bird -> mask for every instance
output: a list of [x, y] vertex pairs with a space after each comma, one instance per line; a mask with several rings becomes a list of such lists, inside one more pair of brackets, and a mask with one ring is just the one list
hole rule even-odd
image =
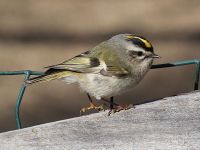
[[[139, 84], [139, 83], [150, 69], [155, 58], [161, 58], [156, 54], [154, 53], [154, 49], [151, 43], [144, 37], [133, 34], [128, 33], [124, 33], [113, 36], [107, 40], [102, 42], [93, 48], [78, 55], [61, 63], [54, 65], [48, 66], [46, 71], [44, 75], [39, 76], [31, 78], [25, 81], [25, 85], [30, 85], [36, 83], [46, 82], [58, 79], [63, 81], [69, 84], [74, 83], [78, 83], [80, 88], [87, 93], [88, 98], [90, 102], [90, 105], [81, 109], [80, 112], [84, 112], [91, 109], [99, 110], [99, 111], [104, 109], [102, 104], [98, 106], [93, 102], [92, 97], [93, 97], [97, 100], [102, 100], [107, 102], [110, 104], [110, 108], [109, 115], [111, 111], [116, 112], [129, 108], [114, 103], [113, 98], [114, 96], [119, 95], [131, 89]], [[108, 97], [111, 100], [107, 100]]]

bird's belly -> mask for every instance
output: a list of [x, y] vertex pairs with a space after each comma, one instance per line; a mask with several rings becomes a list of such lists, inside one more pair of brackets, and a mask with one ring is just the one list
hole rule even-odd
[[120, 94], [125, 91], [127, 90], [132, 86], [136, 85], [138, 82], [132, 78], [131, 77], [123, 78], [111, 77], [103, 76], [99, 74], [88, 74], [86, 75], [85, 75], [83, 80], [81, 81], [80, 82], [80, 86], [82, 89], [98, 99], [100, 99], [103, 97], [114, 96]]

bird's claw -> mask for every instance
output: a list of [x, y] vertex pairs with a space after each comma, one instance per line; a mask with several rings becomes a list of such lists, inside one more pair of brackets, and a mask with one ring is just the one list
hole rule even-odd
[[132, 104], [123, 106], [120, 105], [116, 106], [108, 112], [108, 116], [110, 116], [110, 115], [120, 111], [123, 110], [127, 110], [131, 108], [134, 108], [134, 105]]
[[80, 116], [83, 112], [84, 113], [89, 110], [93, 109], [99, 111], [100, 111], [104, 110], [105, 112], [104, 105], [101, 105], [97, 106], [92, 103], [89, 104], [91, 105], [87, 107], [83, 107], [80, 111]]

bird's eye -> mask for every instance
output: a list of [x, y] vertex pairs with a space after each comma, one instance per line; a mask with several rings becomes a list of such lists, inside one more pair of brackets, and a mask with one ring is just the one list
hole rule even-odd
[[137, 53], [138, 56], [142, 56], [144, 53], [141, 51]]

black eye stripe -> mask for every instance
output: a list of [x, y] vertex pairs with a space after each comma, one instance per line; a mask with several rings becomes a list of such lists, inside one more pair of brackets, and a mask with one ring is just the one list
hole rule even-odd
[[129, 55], [134, 56], [138, 55], [137, 54], [137, 52], [135, 51], [129, 51]]
[[144, 55], [144, 52], [140, 51], [129, 51], [129, 55], [133, 57], [142, 56]]
[[138, 57], [139, 56], [143, 56], [141, 55], [145, 54], [141, 51], [137, 52]]

